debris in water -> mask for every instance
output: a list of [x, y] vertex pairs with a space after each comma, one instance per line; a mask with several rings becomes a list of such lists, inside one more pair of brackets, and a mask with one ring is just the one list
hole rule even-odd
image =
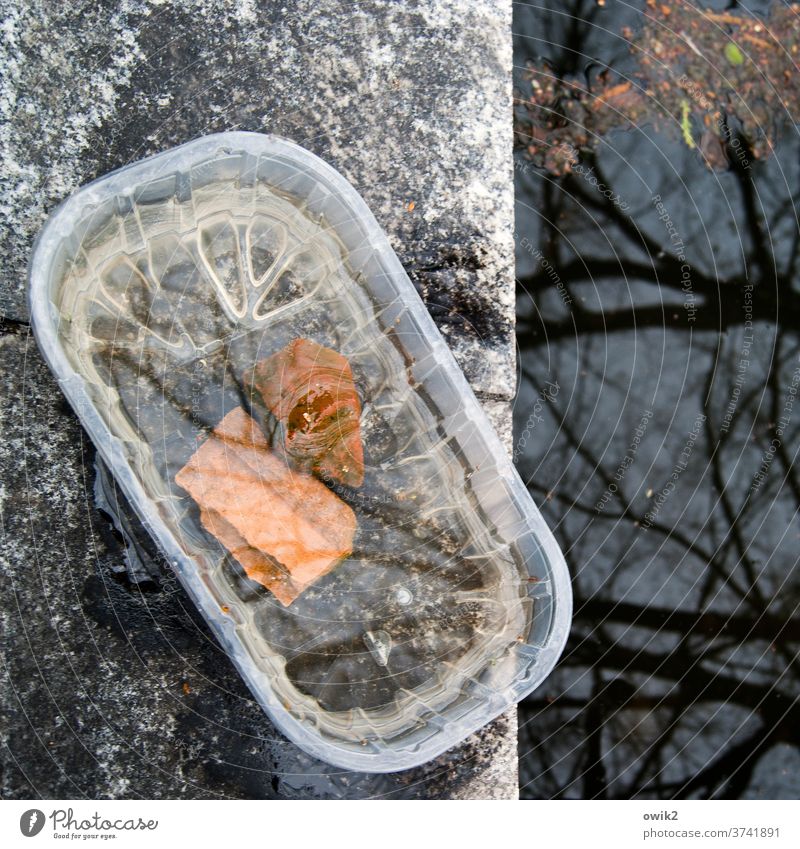
[[385, 667], [388, 663], [389, 654], [391, 650], [392, 642], [390, 635], [385, 630], [379, 630], [375, 631], [366, 631], [364, 634], [364, 642], [378, 665]]
[[352, 509], [319, 481], [307, 474], [291, 469], [273, 452], [253, 419], [240, 407], [228, 413], [176, 476], [176, 482], [190, 493], [201, 509], [201, 523], [231, 552], [250, 578], [268, 588], [284, 606], [290, 605], [298, 595], [351, 552], [357, 521]]
[[[800, 109], [800, 79], [795, 66], [800, 48], [800, 4], [773, 4], [767, 17], [704, 9], [690, 3], [647, 0], [648, 9], [639, 33], [626, 26], [622, 32], [638, 65], [632, 70], [604, 70], [592, 78], [583, 75], [561, 76], [546, 60], [531, 61], [526, 77], [531, 91], [518, 99], [515, 120], [516, 142], [535, 164], [558, 176], [570, 173], [580, 154], [590, 152], [611, 130], [653, 123], [662, 131], [676, 133], [692, 148], [698, 148], [709, 168], [724, 169], [733, 161], [729, 151], [733, 151], [742, 167], [771, 153], [783, 125]], [[726, 156], [708, 142], [709, 133], [730, 149]], [[703, 145], [697, 146], [694, 139], [706, 135]]]
[[349, 363], [344, 356], [311, 340], [301, 338], [293, 341], [284, 348], [258, 364], [244, 375], [244, 384], [259, 391], [267, 407], [281, 425], [283, 436], [282, 450], [301, 469], [317, 474], [325, 480], [332, 480], [356, 488], [364, 482], [364, 464], [360, 428], [361, 407]]

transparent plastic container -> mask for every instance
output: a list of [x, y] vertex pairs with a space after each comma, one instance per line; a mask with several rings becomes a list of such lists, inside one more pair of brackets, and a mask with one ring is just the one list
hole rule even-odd
[[[450, 748], [532, 691], [551, 671], [567, 639], [572, 597], [565, 561], [500, 442], [374, 217], [349, 182], [320, 159], [292, 143], [272, 136], [235, 132], [206, 137], [119, 170], [79, 190], [51, 215], [36, 244], [29, 269], [32, 323], [42, 352], [105, 462], [254, 694], [278, 728], [305, 751], [331, 764], [360, 771], [387, 772], [416, 766]], [[285, 415], [268, 399], [304, 387]], [[296, 450], [298, 433], [311, 439], [311, 455]]]

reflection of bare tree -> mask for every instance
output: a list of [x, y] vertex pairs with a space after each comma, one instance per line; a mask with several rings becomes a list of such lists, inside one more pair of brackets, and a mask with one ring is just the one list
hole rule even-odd
[[[800, 294], [797, 277], [800, 240], [793, 198], [798, 190], [797, 147], [787, 143], [769, 164], [733, 169], [719, 179], [674, 143], [661, 140], [655, 155], [650, 135], [635, 143], [621, 138], [632, 164], [622, 167], [609, 152], [587, 163], [599, 181], [629, 199], [635, 208], [626, 214], [577, 174], [555, 180], [520, 163], [518, 229], [551, 264], [549, 269], [520, 249], [519, 332], [523, 376], [516, 415], [525, 423], [530, 402], [555, 375], [561, 384], [518, 464], [566, 553], [574, 578], [576, 621], [565, 658], [546, 685], [520, 706], [523, 795], [539, 797], [796, 797], [800, 792], [800, 667], [800, 568], [800, 478], [796, 464], [800, 426]], [[695, 313], [686, 311], [680, 262], [652, 208], [651, 193], [660, 193], [685, 241]], [[655, 412], [630, 464], [622, 463], [644, 410]], [[648, 165], [648, 191], [631, 192], [637, 152]], [[571, 305], [554, 293], [554, 273], [570, 295]]]
[[[745, 273], [721, 280], [696, 268], [692, 272], [692, 287], [701, 307], [693, 323], [695, 329], [723, 330], [742, 323], [744, 316], [742, 308], [743, 290], [756, 271], [762, 282], [753, 292], [753, 319], [797, 325], [800, 318], [800, 293], [793, 288], [800, 251], [800, 233], [793, 241], [790, 255], [782, 270], [775, 267], [750, 174], [733, 166], [738, 176], [739, 197], [737, 205], [743, 214], [743, 226], [757, 238], [750, 258], [750, 279]], [[682, 298], [681, 261], [664, 249], [664, 245], [638, 227], [635, 221], [578, 178], [569, 175], [562, 180], [562, 187], [589, 213], [602, 217], [603, 223], [640, 255], [637, 259], [626, 260], [623, 269], [616, 258], [572, 256], [559, 263], [558, 272], [565, 285], [573, 287], [582, 281], [618, 281], [622, 274], [627, 281], [644, 282], [657, 286], [666, 297], [671, 292]], [[543, 328], [552, 339], [584, 332], [614, 332], [655, 326], [688, 327], [686, 312], [667, 309], [663, 303], [620, 308], [602, 313], [583, 308], [578, 301], [572, 314]], [[520, 279], [521, 295], [533, 296], [552, 285], [552, 278], [542, 269]], [[558, 242], [555, 230], [548, 230], [548, 258], [558, 257]], [[588, 161], [601, 183], [611, 184], [597, 161], [589, 155]], [[774, 211], [774, 215], [795, 215], [792, 198], [786, 198], [783, 207]], [[537, 333], [540, 329], [523, 316], [522, 329]]]

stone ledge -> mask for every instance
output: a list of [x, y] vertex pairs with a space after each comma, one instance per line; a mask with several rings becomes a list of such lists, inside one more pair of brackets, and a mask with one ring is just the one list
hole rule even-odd
[[276, 133], [304, 145], [334, 165], [355, 185], [379, 220], [477, 389], [511, 399], [514, 385], [513, 326], [514, 321], [510, 2], [408, 2], [372, 0], [355, 6], [345, 0], [296, 0], [290, 14], [271, 4], [208, 2], [199, 7], [185, 0], [157, 6], [144, 2], [37, 6], [15, 0], [7, 14], [0, 68], [6, 89], [0, 93], [0, 117], [8, 126], [0, 140], [3, 164], [0, 174], [0, 312], [11, 319], [26, 320], [25, 275], [32, 242], [48, 213], [79, 186], [111, 170], [200, 135], [233, 128]]
[[[18, 2], [7, 5], [0, 113], [8, 123], [0, 142], [4, 163], [0, 184], [4, 218], [0, 257], [0, 308], [10, 322], [27, 320], [23, 281], [32, 240], [50, 209], [79, 185], [110, 170], [202, 134], [234, 128], [274, 132], [301, 143], [338, 167], [361, 192], [384, 228], [497, 427], [510, 444], [510, 400], [514, 388], [511, 115], [511, 11], [509, 1], [373, 3], [298, 0], [290, 12], [243, 2], [234, 7], [210, 0], [197, 8], [186, 0], [158, 6], [138, 1], [39, 8]], [[169, 573], [158, 587], [129, 581], [121, 544], [94, 504], [94, 453], [28, 336], [12, 331], [0, 336], [4, 440], [0, 447], [4, 500], [3, 557], [13, 586], [0, 611], [2, 642], [11, 660], [3, 688], [11, 756], [2, 773], [3, 797], [332, 797], [517, 798], [516, 711], [512, 709], [457, 748], [422, 768], [389, 776], [365, 776], [334, 770], [307, 757], [274, 731]]]

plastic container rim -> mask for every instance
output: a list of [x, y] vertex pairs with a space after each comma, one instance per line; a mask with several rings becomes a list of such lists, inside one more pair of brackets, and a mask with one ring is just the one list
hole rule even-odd
[[[402, 266], [380, 225], [358, 192], [339, 172], [305, 148], [278, 136], [244, 131], [230, 131], [204, 136], [123, 166], [77, 189], [51, 213], [34, 242], [28, 270], [28, 300], [32, 326], [39, 349], [90, 438], [144, 526], [161, 547], [185, 590], [196, 604], [263, 710], [286, 736], [306, 752], [334, 766], [364, 772], [385, 773], [408, 769], [426, 763], [464, 740], [536, 689], [551, 673], [568, 639], [572, 613], [572, 592], [567, 566], [561, 551], [487, 417]], [[322, 177], [336, 189], [337, 199], [365, 228], [371, 247], [380, 252], [383, 269], [393, 281], [405, 279], [412, 294], [405, 303], [424, 330], [442, 344], [436, 348], [445, 358], [443, 365], [466, 406], [477, 408], [476, 418], [493, 453], [503, 459], [509, 484], [523, 503], [527, 502], [535, 536], [549, 565], [553, 612], [549, 635], [536, 662], [537, 675], [521, 690], [517, 680], [512, 699], [483, 715], [477, 723], [454, 721], [413, 749], [385, 750], [379, 754], [354, 751], [325, 741], [312, 733], [275, 698], [270, 687], [263, 687], [263, 674], [242, 647], [230, 619], [223, 615], [205, 583], [197, 576], [193, 558], [183, 553], [128, 464], [118, 438], [113, 435], [95, 409], [84, 385], [84, 379], [72, 368], [58, 340], [58, 318], [51, 300], [52, 271], [56, 248], [72, 231], [76, 213], [116, 195], [132, 195], [140, 184], [218, 155], [237, 152], [259, 155], [280, 154]]]

